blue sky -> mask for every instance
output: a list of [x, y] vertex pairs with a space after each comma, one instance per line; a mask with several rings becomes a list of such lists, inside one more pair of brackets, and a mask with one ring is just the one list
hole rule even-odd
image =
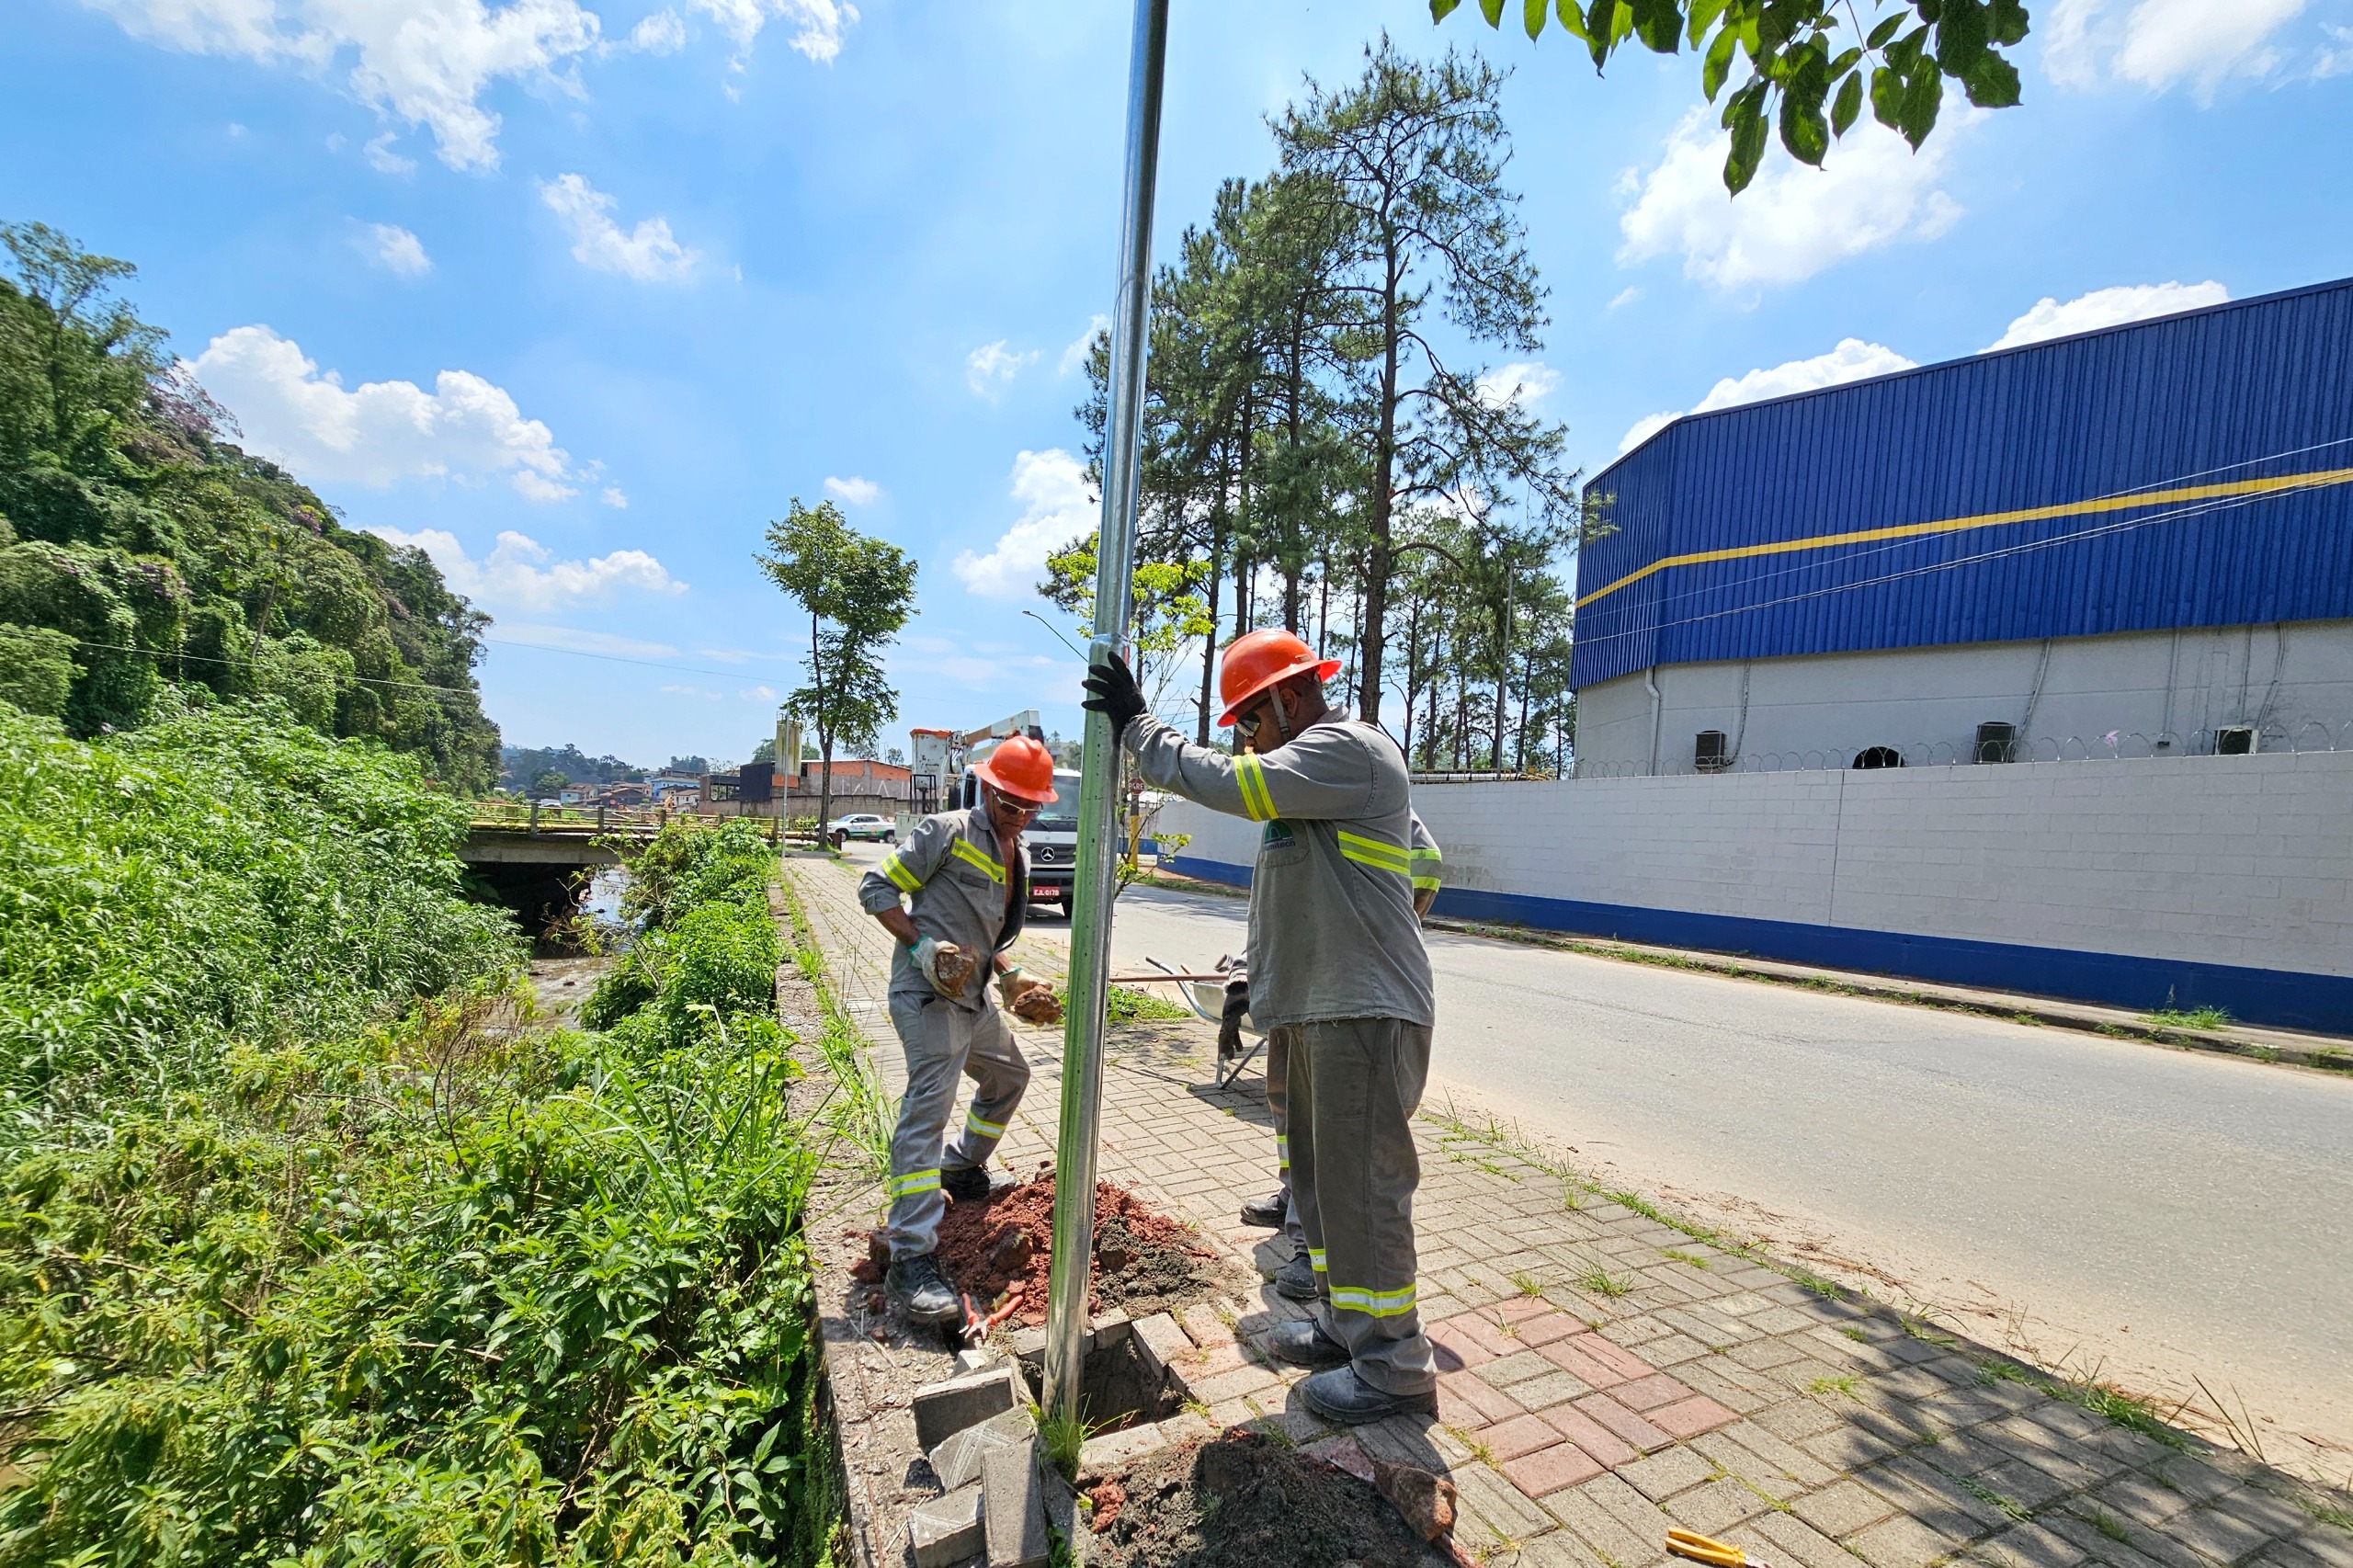
[[[748, 559], [790, 496], [825, 496], [921, 560], [920, 612], [895, 659], [904, 724], [972, 725], [1030, 704], [1074, 734], [1077, 664], [1024, 609], [1042, 551], [1093, 523], [1077, 472], [1075, 345], [1110, 304], [1129, 17], [1125, 5], [740, 0], [14, 0], [0, 64], [0, 217], [43, 220], [142, 268], [131, 294], [242, 423], [248, 447], [278, 456], [362, 527], [423, 542], [497, 623], [481, 676], [507, 739], [658, 761], [676, 751], [741, 757], [768, 731], [803, 632]], [[1536, 46], [1461, 14], [1434, 29], [1421, 0], [1352, 5], [1179, 0], [1172, 32], [1158, 245], [1165, 256], [1225, 175], [1264, 173], [1272, 156], [1264, 123], [1312, 75], [1344, 79], [1382, 27], [1411, 51], [1474, 48], [1515, 71], [1505, 98], [1532, 256], [1552, 292], [1545, 349], [1513, 376], [1562, 421], [1588, 472], [1660, 415], [1973, 352], [2003, 340], [2332, 278], [2353, 270], [2353, 218], [2341, 153], [2353, 110], [2353, 0], [2067, 0], [2035, 6], [2023, 108], [1949, 119], [1917, 158], [1874, 128], [1836, 150], [1821, 174], [1775, 158], [1737, 203], [1724, 198], [1693, 60], [1631, 55], [1599, 81], [1556, 30]]]

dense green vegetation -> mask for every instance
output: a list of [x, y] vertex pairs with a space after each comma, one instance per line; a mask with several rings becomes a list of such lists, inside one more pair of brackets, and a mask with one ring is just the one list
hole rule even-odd
[[486, 791], [497, 777], [497, 730], [483, 714], [472, 671], [488, 619], [450, 591], [426, 555], [342, 528], [325, 502], [278, 469], [222, 439], [228, 419], [176, 366], [164, 336], [112, 291], [134, 271], [38, 223], [0, 225], [0, 697], [87, 735], [146, 723], [164, 688], [176, 683], [228, 699], [274, 695], [322, 734], [371, 738], [425, 757], [430, 777], [460, 794]]
[[317, 733], [279, 704], [194, 706], [167, 687], [143, 729], [89, 741], [0, 704], [0, 1564], [817, 1563], [830, 1554], [840, 1504], [818, 1429], [801, 1205], [815, 1155], [786, 1112], [794, 1069], [771, 1002], [781, 947], [766, 905], [772, 855], [748, 826], [671, 831], [647, 854], [640, 895], [654, 925], [632, 1006], [605, 1005], [599, 1033], [538, 1024], [510, 923], [459, 895], [461, 807], [424, 782], [419, 759]]

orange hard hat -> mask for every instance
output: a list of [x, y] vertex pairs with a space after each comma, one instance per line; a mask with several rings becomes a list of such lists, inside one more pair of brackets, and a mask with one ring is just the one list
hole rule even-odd
[[973, 771], [980, 778], [1002, 792], [1034, 803], [1049, 803], [1059, 800], [1053, 786], [1053, 758], [1045, 744], [1027, 735], [1015, 735], [1002, 742]]
[[1261, 691], [1295, 676], [1312, 672], [1318, 681], [1328, 680], [1341, 669], [1339, 660], [1318, 660], [1313, 651], [1297, 636], [1283, 629], [1274, 628], [1250, 632], [1234, 640], [1224, 651], [1220, 666], [1220, 694], [1225, 710], [1218, 721], [1221, 725], [1233, 725], [1240, 709]]

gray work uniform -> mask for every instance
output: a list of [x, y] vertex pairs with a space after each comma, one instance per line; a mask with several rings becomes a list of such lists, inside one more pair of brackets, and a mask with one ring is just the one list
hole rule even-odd
[[[1291, 1043], [1296, 1031], [1289, 1027], [1267, 1031], [1266, 1045], [1266, 1098], [1276, 1138], [1280, 1194], [1284, 1210], [1283, 1231], [1297, 1254], [1306, 1254], [1307, 1244], [1298, 1206], [1293, 1196], [1292, 1154], [1290, 1145], [1288, 1074]], [[1411, 817], [1411, 881], [1415, 895], [1437, 892], [1442, 881], [1442, 851], [1415, 812]], [[1228, 972], [1229, 986], [1236, 978], [1247, 984], [1247, 960]]]
[[[1030, 1072], [995, 1000], [991, 958], [1018, 937], [1026, 916], [1029, 867], [1017, 842], [1009, 859], [1003, 858], [985, 812], [977, 808], [930, 815], [920, 821], [907, 841], [861, 879], [858, 902], [871, 915], [900, 906], [903, 895], [918, 933], [957, 946], [975, 959], [974, 972], [956, 998], [939, 996], [902, 944], [894, 951], [887, 1004], [905, 1056], [907, 1082], [891, 1146], [887, 1239], [894, 1260], [933, 1252], [947, 1202], [940, 1189], [942, 1169], [983, 1168], [1026, 1090]], [[952, 1148], [944, 1145], [960, 1078], [968, 1074], [977, 1085], [961, 1135]]]
[[1285, 1040], [1286, 1130], [1296, 1210], [1319, 1287], [1318, 1321], [1325, 1333], [1347, 1346], [1358, 1377], [1384, 1392], [1411, 1396], [1436, 1386], [1435, 1357], [1418, 1324], [1412, 1200], [1420, 1173], [1411, 1126], [1427, 1079], [1434, 1005], [1429, 962], [1413, 905], [1414, 824], [1405, 758], [1376, 727], [1347, 720], [1318, 722], [1268, 755], [1226, 754], [1191, 744], [1147, 714], [1131, 723], [1123, 739], [1146, 783], [1265, 824], [1254, 869], [1247, 947], [1253, 1022]]

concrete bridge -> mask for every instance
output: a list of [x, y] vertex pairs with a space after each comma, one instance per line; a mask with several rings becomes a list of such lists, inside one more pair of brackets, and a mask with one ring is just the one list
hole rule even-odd
[[[673, 820], [713, 826], [727, 818], [715, 814], [680, 813], [661, 808], [550, 807], [497, 801], [479, 805], [459, 855], [487, 892], [519, 915], [527, 930], [536, 935], [576, 914], [585, 895], [588, 881], [597, 869], [620, 863], [624, 850], [650, 840]], [[780, 845], [785, 824], [773, 818], [764, 821], [765, 835]]]

